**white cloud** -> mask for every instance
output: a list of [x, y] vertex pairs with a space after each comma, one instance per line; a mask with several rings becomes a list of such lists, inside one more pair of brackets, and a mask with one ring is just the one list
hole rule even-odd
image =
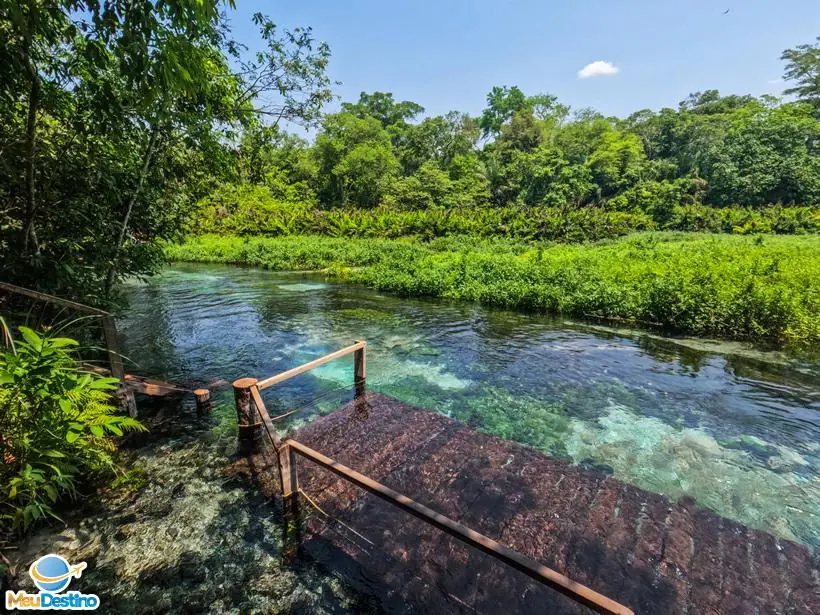
[[591, 63], [582, 68], [578, 73], [578, 78], [583, 79], [601, 76], [609, 76], [617, 74], [619, 72], [619, 68], [607, 61], [598, 60]]

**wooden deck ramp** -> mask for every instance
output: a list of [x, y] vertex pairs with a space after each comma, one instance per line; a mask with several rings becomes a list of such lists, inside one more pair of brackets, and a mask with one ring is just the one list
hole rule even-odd
[[[235, 383], [242, 439], [247, 443], [260, 442], [259, 430], [269, 434], [271, 446], [265, 452], [242, 446], [248, 456], [240, 464], [270, 493], [283, 493], [295, 548], [343, 574], [347, 581], [375, 596], [390, 612], [465, 613], [629, 613], [820, 613], [817, 557], [806, 547], [747, 527], [686, 503], [677, 503], [559, 459], [550, 458], [521, 445], [476, 432], [435, 412], [413, 407], [387, 396], [365, 392], [364, 347], [362, 343], [262, 382], [249, 378]], [[356, 352], [356, 400], [287, 436], [276, 432], [276, 421], [269, 417], [259, 390], [351, 352]]]

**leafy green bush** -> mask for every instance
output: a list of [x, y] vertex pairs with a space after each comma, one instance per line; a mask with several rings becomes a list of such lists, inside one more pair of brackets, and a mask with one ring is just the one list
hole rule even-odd
[[19, 327], [22, 338], [15, 343], [9, 335], [7, 352], [0, 354], [0, 454], [4, 463], [0, 467], [0, 526], [8, 525], [21, 530], [48, 516], [58, 518], [53, 508], [62, 496], [76, 497], [79, 480], [120, 472], [113, 456], [114, 446], [110, 436], [122, 436], [125, 431], [145, 429], [137, 420], [118, 414], [111, 395], [117, 389], [117, 380], [84, 372], [73, 354], [78, 342], [67, 338], [44, 337], [25, 327]]
[[195, 233], [214, 233], [280, 236], [315, 234], [333, 237], [363, 237], [386, 238], [415, 237], [427, 240], [456, 235], [467, 235], [530, 240], [585, 241], [619, 237], [634, 232], [654, 229], [741, 234], [762, 233], [787, 234], [820, 233], [820, 209], [808, 207], [773, 207], [754, 209], [739, 207], [715, 208], [695, 203], [690, 180], [670, 182], [641, 182], [628, 191], [608, 200], [603, 208], [591, 207], [571, 208], [517, 205], [498, 207], [463, 206], [465, 189], [458, 182], [452, 182], [432, 165], [425, 165], [413, 176], [392, 183], [384, 205], [368, 209], [350, 208], [319, 210], [310, 194], [293, 189], [288, 192], [263, 186], [224, 186], [203, 201], [197, 218], [190, 228]]
[[674, 206], [660, 225], [663, 229], [685, 231], [742, 234], [768, 233], [779, 234], [813, 234], [820, 233], [820, 209], [808, 207], [772, 207], [757, 209], [738, 207], [716, 208], [698, 204], [686, 206]]

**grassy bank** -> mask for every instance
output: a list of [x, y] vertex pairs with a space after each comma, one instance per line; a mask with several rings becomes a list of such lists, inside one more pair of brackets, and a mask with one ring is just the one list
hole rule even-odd
[[326, 270], [340, 278], [407, 295], [426, 295], [536, 311], [609, 319], [658, 326], [671, 332], [736, 339], [769, 340], [785, 344], [806, 345], [820, 341], [820, 236], [770, 236], [764, 237], [671, 233], [642, 233], [596, 244], [544, 245], [453, 237], [424, 242], [409, 240], [341, 239], [313, 236], [270, 238], [247, 238], [204, 235], [166, 249], [170, 260], [254, 265], [277, 270]]

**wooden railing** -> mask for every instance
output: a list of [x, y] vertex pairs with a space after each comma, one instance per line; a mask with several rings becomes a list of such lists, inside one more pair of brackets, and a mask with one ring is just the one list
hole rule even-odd
[[99, 317], [101, 322], [111, 375], [122, 382], [122, 393], [124, 405], [131, 416], [136, 416], [137, 410], [133, 394], [125, 385], [125, 370], [120, 350], [116, 325], [114, 317], [110, 312], [51, 295], [2, 282], [0, 282], [0, 289], [12, 293], [86, 314]]
[[297, 367], [257, 382], [256, 385], [259, 390], [263, 390], [298, 375], [309, 371], [331, 361], [345, 356], [354, 353], [354, 381], [364, 380], [366, 376], [365, 358], [366, 346], [366, 341], [359, 341], [349, 346]]
[[[240, 452], [252, 453], [261, 433], [266, 433], [277, 454], [282, 493], [286, 509], [294, 510], [299, 492], [297, 456], [311, 461], [351, 483], [467, 544], [484, 552], [532, 578], [596, 612], [612, 615], [634, 615], [632, 610], [544, 565], [504, 546], [492, 539], [471, 529], [356, 471], [291, 438], [283, 440], [279, 435], [262, 399], [260, 391], [333, 360], [354, 353], [354, 376], [357, 397], [364, 393], [366, 372], [366, 342], [360, 341], [352, 345], [295, 368], [260, 381], [253, 378], [244, 378], [234, 382], [234, 387], [240, 434]], [[243, 428], [252, 432], [243, 435]]]

